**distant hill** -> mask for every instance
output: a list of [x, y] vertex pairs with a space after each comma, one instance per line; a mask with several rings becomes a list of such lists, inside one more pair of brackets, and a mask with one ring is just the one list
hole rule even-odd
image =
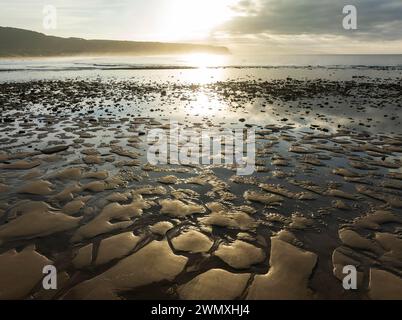
[[44, 34], [28, 30], [6, 27], [0, 27], [0, 57], [38, 57], [61, 56], [90, 55], [131, 55], [154, 54], [173, 54], [198, 53], [229, 54], [229, 50], [224, 47], [204, 45], [170, 43], [148, 42], [123, 41], [103, 40], [87, 40], [79, 38], [64, 38], [52, 36], [48, 36]]

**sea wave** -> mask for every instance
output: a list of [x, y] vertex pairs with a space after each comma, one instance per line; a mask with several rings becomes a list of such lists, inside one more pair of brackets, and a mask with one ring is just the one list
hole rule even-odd
[[[75, 64], [66, 66], [46, 65], [37, 65], [33, 66], [29, 65], [14, 65], [0, 64], [0, 72], [43, 71], [49, 71], [53, 72], [62, 71], [76, 71], [99, 70], [181, 70], [196, 69], [200, 68], [199, 66], [185, 65], [147, 65], [139, 64], [141, 65], [121, 64], [85, 64], [77, 63]], [[402, 64], [400, 65], [385, 66], [381, 65], [235, 65], [211, 66], [201, 67], [208, 69], [281, 69], [285, 68], [294, 69], [337, 69], [374, 70], [402, 70]]]

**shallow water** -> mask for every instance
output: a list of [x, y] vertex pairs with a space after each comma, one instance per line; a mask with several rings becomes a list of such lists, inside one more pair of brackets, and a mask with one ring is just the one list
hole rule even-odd
[[[31, 267], [19, 289], [1, 292], [0, 298], [142, 299], [152, 297], [171, 299], [185, 298], [270, 299], [362, 299], [401, 298], [402, 234], [402, 197], [401, 174], [402, 133], [400, 116], [402, 81], [402, 71], [397, 68], [280, 67], [276, 68], [208, 68], [165, 70], [80, 70], [0, 72], [0, 144], [0, 282], [7, 289], [18, 276], [18, 265], [23, 261]], [[147, 166], [147, 136], [151, 129], [166, 128], [173, 119], [183, 128], [207, 131], [251, 127], [256, 130], [257, 170], [252, 176], [238, 177], [234, 168], [223, 165], [175, 165]], [[49, 263], [49, 259], [58, 267], [60, 289], [49, 295], [41, 289], [41, 266]], [[355, 264], [359, 273], [357, 290], [347, 291], [342, 288], [342, 267]]]

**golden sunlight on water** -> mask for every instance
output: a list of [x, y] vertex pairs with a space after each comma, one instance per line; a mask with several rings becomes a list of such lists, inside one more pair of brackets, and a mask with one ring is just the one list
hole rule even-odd
[[227, 109], [227, 105], [221, 102], [217, 97], [209, 96], [205, 92], [199, 91], [196, 95], [191, 103], [190, 103], [188, 111], [192, 115], [213, 116], [219, 113], [225, 113], [226, 109]]
[[223, 66], [227, 60], [227, 58], [225, 55], [207, 54], [190, 54], [183, 57], [183, 61], [184, 61], [186, 65], [202, 68], [212, 67]]
[[227, 57], [223, 55], [203, 54], [192, 54], [183, 56], [181, 60], [185, 66], [193, 67], [197, 68], [185, 76], [185, 80], [195, 84], [205, 84], [217, 81], [221, 81], [225, 72], [223, 68], [216, 68], [214, 67], [224, 66], [227, 61]]

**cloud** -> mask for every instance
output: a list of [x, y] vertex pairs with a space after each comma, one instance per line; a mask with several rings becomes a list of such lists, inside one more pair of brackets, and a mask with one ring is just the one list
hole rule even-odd
[[[288, 35], [328, 35], [348, 37], [356, 39], [389, 40], [402, 40], [402, 0], [396, 0], [241, 0], [231, 8], [236, 12], [236, 16], [230, 21], [220, 26], [216, 31], [232, 35], [242, 35], [246, 34], [261, 35], [265, 34]], [[356, 5], [358, 16], [358, 30], [343, 30], [342, 22], [344, 17], [342, 10], [345, 5]]]
[[[402, 0], [224, 0], [230, 3], [233, 13], [228, 20], [213, 30], [206, 40], [211, 43], [225, 45], [236, 51], [236, 47], [244, 48], [245, 53], [260, 51], [331, 53], [402, 53]], [[203, 38], [196, 35], [190, 28], [180, 27], [178, 31], [170, 31], [172, 25], [181, 26], [180, 10], [171, 4], [182, 2], [178, 0], [122, 0], [116, 1], [102, 0], [0, 0], [0, 25], [16, 27], [33, 30], [56, 36], [72, 37], [162, 41], [177, 36], [180, 41], [196, 42]], [[42, 18], [44, 4], [53, 4], [58, 10], [57, 30], [43, 30]], [[358, 30], [343, 30], [342, 23], [344, 17], [342, 10], [345, 5], [353, 5], [357, 6], [358, 22]], [[205, 0], [190, 0], [196, 3]], [[189, 5], [195, 11], [197, 6]]]

